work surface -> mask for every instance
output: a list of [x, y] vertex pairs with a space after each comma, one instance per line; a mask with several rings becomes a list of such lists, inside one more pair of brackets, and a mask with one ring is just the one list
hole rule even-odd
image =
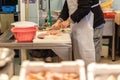
[[37, 38], [38, 34], [42, 33], [46, 33], [45, 32], [41, 32], [39, 30], [36, 34], [36, 36], [34, 40], [32, 41], [34, 42], [17, 42], [17, 40], [12, 40], [14, 39], [10, 40], [5, 40], [1, 42], [0, 43], [0, 47], [6, 47], [10, 48], [19, 49], [24, 47], [24, 49], [32, 49], [30, 48], [35, 49], [37, 47], [42, 47], [43, 46], [44, 47], [49, 46], [53, 47], [51, 46], [59, 46], [60, 47], [65, 46], [63, 47], [67, 46], [71, 46], [71, 42], [70, 35], [69, 33], [62, 33], [58, 35], [49, 35], [47, 36], [43, 39], [39, 39]]
[[71, 48], [72, 48], [71, 44], [71, 40], [70, 35], [69, 33], [62, 33], [58, 35], [49, 35], [44, 39], [38, 39], [37, 37], [40, 33], [44, 33], [44, 31], [38, 31], [36, 34], [36, 36], [34, 40], [32, 41], [34, 42], [18, 42], [15, 40], [2, 40], [0, 43], [0, 47], [4, 47], [14, 49], [20, 49], [21, 51], [21, 59], [22, 57], [21, 61], [25, 60], [26, 58], [25, 50], [28, 49], [52, 49], [61, 59], [66, 60], [71, 60], [72, 54]]
[[37, 38], [39, 34], [43, 33], [43, 34], [47, 32], [45, 31], [40, 31], [36, 33], [36, 36], [34, 40], [32, 41], [35, 43], [70, 43], [71, 44], [70, 34], [66, 33], [62, 33], [62, 32], [56, 35], [48, 35], [43, 39], [41, 39]]

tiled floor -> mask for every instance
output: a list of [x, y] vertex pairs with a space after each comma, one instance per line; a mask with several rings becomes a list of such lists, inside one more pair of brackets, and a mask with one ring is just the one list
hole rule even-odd
[[[102, 58], [100, 63], [104, 63], [113, 64], [120, 64], [120, 57], [118, 56], [116, 56], [116, 61], [112, 61], [111, 57], [102, 57]], [[21, 67], [20, 63], [20, 59], [21, 58], [17, 57], [14, 59], [15, 67], [15, 75], [19, 75], [20, 71], [20, 67]], [[106, 51], [106, 47], [104, 47], [104, 50], [103, 52], [106, 56], [107, 52]], [[105, 41], [104, 39], [105, 44], [108, 44], [108, 39], [106, 39]]]
[[120, 64], [120, 56], [116, 56], [116, 60], [114, 61], [112, 61], [111, 57], [105, 58], [104, 57], [101, 59], [101, 63], [105, 63], [112, 64]]
[[[107, 52], [108, 54], [108, 47], [104, 46], [103, 49], [102, 56], [105, 56], [101, 58], [101, 62], [99, 63], [103, 63], [114, 64], [120, 64], [120, 56], [116, 56], [116, 60], [114, 61], [113, 62], [111, 56], [108, 56]], [[20, 63], [20, 59], [21, 58], [17, 57], [14, 59], [15, 67], [15, 74], [17, 77], [18, 78], [17, 74], [18, 75], [19, 75], [21, 66]], [[106, 40], [107, 41], [104, 40], [105, 43], [109, 42]], [[17, 80], [15, 79], [17, 78], [13, 79], [13, 80]]]
[[[102, 58], [100, 63], [104, 63], [113, 64], [120, 64], [120, 57], [118, 55], [116, 58], [116, 61], [112, 61], [111, 57], [106, 57], [108, 58], [102, 57]], [[15, 58], [15, 75], [19, 75], [20, 71], [19, 73], [20, 69], [20, 59], [19, 58]]]
[[[14, 63], [15, 69], [15, 75], [19, 75], [20, 71], [21, 64], [20, 59], [19, 57], [15, 57], [14, 60], [15, 65]], [[54, 58], [53, 62], [54, 61], [58, 61], [58, 57], [57, 60], [55, 59], [57, 58]], [[60, 62], [60, 59], [59, 60]]]

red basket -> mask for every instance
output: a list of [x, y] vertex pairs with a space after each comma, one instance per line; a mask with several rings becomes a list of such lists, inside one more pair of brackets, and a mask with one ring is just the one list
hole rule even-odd
[[104, 14], [104, 18], [113, 18], [111, 19], [115, 18], [115, 12], [113, 11], [109, 11], [107, 12], [103, 12]]
[[36, 34], [36, 31], [39, 29], [36, 27], [28, 27], [22, 28], [14, 27], [12, 28], [11, 29], [11, 30], [14, 34], [15, 39], [19, 42], [32, 42]]

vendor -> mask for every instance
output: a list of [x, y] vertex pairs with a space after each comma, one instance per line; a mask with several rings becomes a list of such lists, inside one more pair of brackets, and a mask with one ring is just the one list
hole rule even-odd
[[72, 28], [71, 36], [73, 49], [74, 59], [82, 59], [84, 60], [86, 64], [88, 64], [92, 62], [100, 62], [102, 46], [101, 40], [102, 42], [102, 37], [103, 29], [105, 21], [104, 18], [103, 13], [99, 4], [99, 0], [65, 0], [65, 2], [62, 10], [60, 15], [58, 19], [52, 26], [53, 29], [65, 28], [70, 25]]

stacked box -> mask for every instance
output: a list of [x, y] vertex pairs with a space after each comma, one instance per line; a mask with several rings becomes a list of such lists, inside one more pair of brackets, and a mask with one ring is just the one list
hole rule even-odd
[[[34, 61], [24, 61], [22, 65], [21, 66], [20, 75], [20, 79], [18, 80], [29, 80], [27, 79], [29, 74], [33, 73], [37, 73], [35, 74], [39, 73], [40, 76], [40, 72], [46, 71], [46, 74], [48, 72], [49, 74], [49, 72], [53, 73], [57, 73], [58, 74], [55, 75], [60, 76], [58, 73], [75, 73], [78, 74], [78, 79], [75, 80], [86, 80], [85, 72], [84, 61], [80, 60], [75, 60], [77, 61], [63, 61], [59, 63], [48, 63], [42, 62], [38, 61], [40, 62]], [[52, 79], [55, 80], [60, 80], [58, 79]], [[37, 79], [33, 79], [35, 80], [37, 80]], [[28, 79], [31, 80], [32, 80], [32, 79]], [[35, 76], [33, 77], [35, 78]], [[44, 80], [43, 78], [42, 80]]]
[[87, 68], [88, 76], [87, 75], [88, 80], [120, 80], [120, 65], [118, 64], [102, 64], [93, 63], [89, 64]]

